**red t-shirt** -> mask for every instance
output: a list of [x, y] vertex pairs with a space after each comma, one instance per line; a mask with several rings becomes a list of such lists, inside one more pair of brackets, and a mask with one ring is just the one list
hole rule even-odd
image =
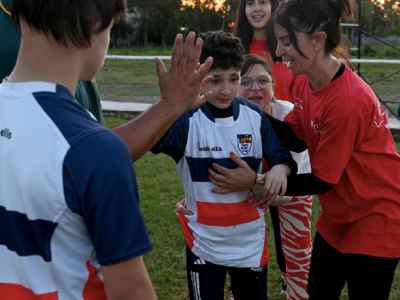
[[324, 181], [334, 184], [333, 188], [319, 197], [323, 210], [317, 224], [318, 231], [329, 244], [343, 253], [356, 253], [374, 256], [400, 258], [400, 158], [390, 131], [387, 127], [387, 117], [373, 91], [354, 73], [347, 66], [344, 73], [321, 90], [313, 91], [307, 81], [293, 89], [295, 109], [287, 116], [286, 121], [291, 124], [297, 135], [305, 141], [308, 146], [313, 174]]
[[[305, 76], [301, 75], [295, 77], [292, 73], [288, 68], [286, 64], [281, 62], [272, 62], [272, 75], [274, 82], [274, 94], [277, 99], [284, 100], [292, 101], [291, 91], [293, 88], [293, 86], [305, 81]], [[259, 40], [253, 39], [250, 45], [249, 50], [250, 54], [257, 55], [270, 60], [270, 51], [267, 44], [267, 40]]]

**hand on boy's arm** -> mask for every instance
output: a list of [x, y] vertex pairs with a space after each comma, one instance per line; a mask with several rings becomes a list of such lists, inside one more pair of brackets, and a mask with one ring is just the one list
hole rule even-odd
[[258, 207], [264, 209], [271, 205], [276, 205], [279, 201], [280, 196], [282, 196], [286, 193], [287, 185], [287, 176], [290, 175], [290, 168], [286, 165], [282, 164], [278, 164], [273, 167], [268, 172], [264, 174], [264, 183], [258, 183], [254, 186], [252, 190], [253, 194], [252, 203]]
[[176, 203], [175, 213], [178, 215], [180, 214], [189, 215], [193, 215], [193, 211], [187, 208], [186, 204], [186, 200], [185, 198]]
[[281, 164], [277, 165], [276, 165], [269, 170], [265, 175], [265, 180], [264, 187], [266, 191], [267, 196], [270, 195], [283, 195], [286, 193], [287, 185], [287, 176], [290, 175], [290, 169], [287, 165]]
[[134, 160], [138, 159], [156, 144], [177, 119], [180, 115], [206, 100], [204, 96], [200, 96], [200, 86], [205, 79], [212, 64], [212, 59], [210, 58], [203, 64], [199, 65], [198, 61], [202, 50], [202, 40], [196, 37], [195, 33], [191, 31], [185, 39], [181, 34], [177, 35], [171, 59], [171, 65], [168, 70], [160, 60], [157, 60], [157, 72], [159, 81], [161, 96], [161, 100], [147, 111], [128, 123], [113, 129], [120, 136], [128, 146], [131, 156]]
[[245, 161], [241, 159], [234, 153], [230, 153], [230, 159], [238, 165], [238, 167], [234, 169], [228, 169], [219, 165], [215, 163], [211, 166], [213, 167], [209, 169], [209, 179], [215, 186], [212, 191], [219, 194], [225, 194], [235, 192], [245, 191], [249, 191], [254, 185], [256, 180], [256, 174], [249, 166]]

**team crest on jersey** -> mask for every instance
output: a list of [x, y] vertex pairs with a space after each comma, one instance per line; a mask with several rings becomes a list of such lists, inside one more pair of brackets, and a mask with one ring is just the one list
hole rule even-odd
[[250, 134], [238, 134], [237, 137], [238, 144], [238, 148], [240, 152], [242, 155], [246, 155], [250, 152], [252, 145], [253, 140], [252, 139], [252, 135]]

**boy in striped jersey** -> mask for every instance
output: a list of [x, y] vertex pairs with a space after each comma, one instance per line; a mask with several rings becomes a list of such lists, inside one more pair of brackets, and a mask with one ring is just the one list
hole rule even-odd
[[286, 177], [292, 172], [296, 172], [296, 164], [286, 149], [282, 148], [270, 125], [266, 116], [255, 106], [237, 96], [240, 80], [240, 71], [243, 60], [243, 48], [239, 39], [227, 33], [219, 31], [201, 34], [204, 44], [200, 62], [205, 61], [206, 57], [212, 56], [214, 60], [210, 73], [210, 79], [203, 84], [203, 92], [208, 95], [207, 103], [179, 118], [153, 150], [156, 153], [165, 153], [174, 158], [184, 187], [187, 209], [194, 212], [190, 215], [178, 211], [178, 218], [182, 227], [187, 247], [187, 270], [190, 299], [223, 300], [226, 273], [230, 274], [232, 292], [236, 300], [244, 299], [263, 300], [267, 298], [267, 274], [268, 252], [264, 212], [249, 203], [249, 194], [245, 192], [236, 192], [224, 195], [219, 195], [212, 192], [214, 186], [209, 177], [214, 161], [231, 169], [236, 166], [229, 162], [231, 153], [235, 153], [251, 165], [254, 171], [261, 171], [261, 159], [266, 159], [272, 168], [266, 180], [277, 193], [282, 192], [286, 189]]

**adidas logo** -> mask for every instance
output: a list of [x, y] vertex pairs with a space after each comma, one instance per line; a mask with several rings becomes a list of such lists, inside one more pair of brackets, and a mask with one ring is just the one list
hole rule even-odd
[[5, 128], [6, 129], [2, 129], [0, 132], [0, 136], [5, 138], [10, 139], [12, 138], [12, 133], [9, 128]]

